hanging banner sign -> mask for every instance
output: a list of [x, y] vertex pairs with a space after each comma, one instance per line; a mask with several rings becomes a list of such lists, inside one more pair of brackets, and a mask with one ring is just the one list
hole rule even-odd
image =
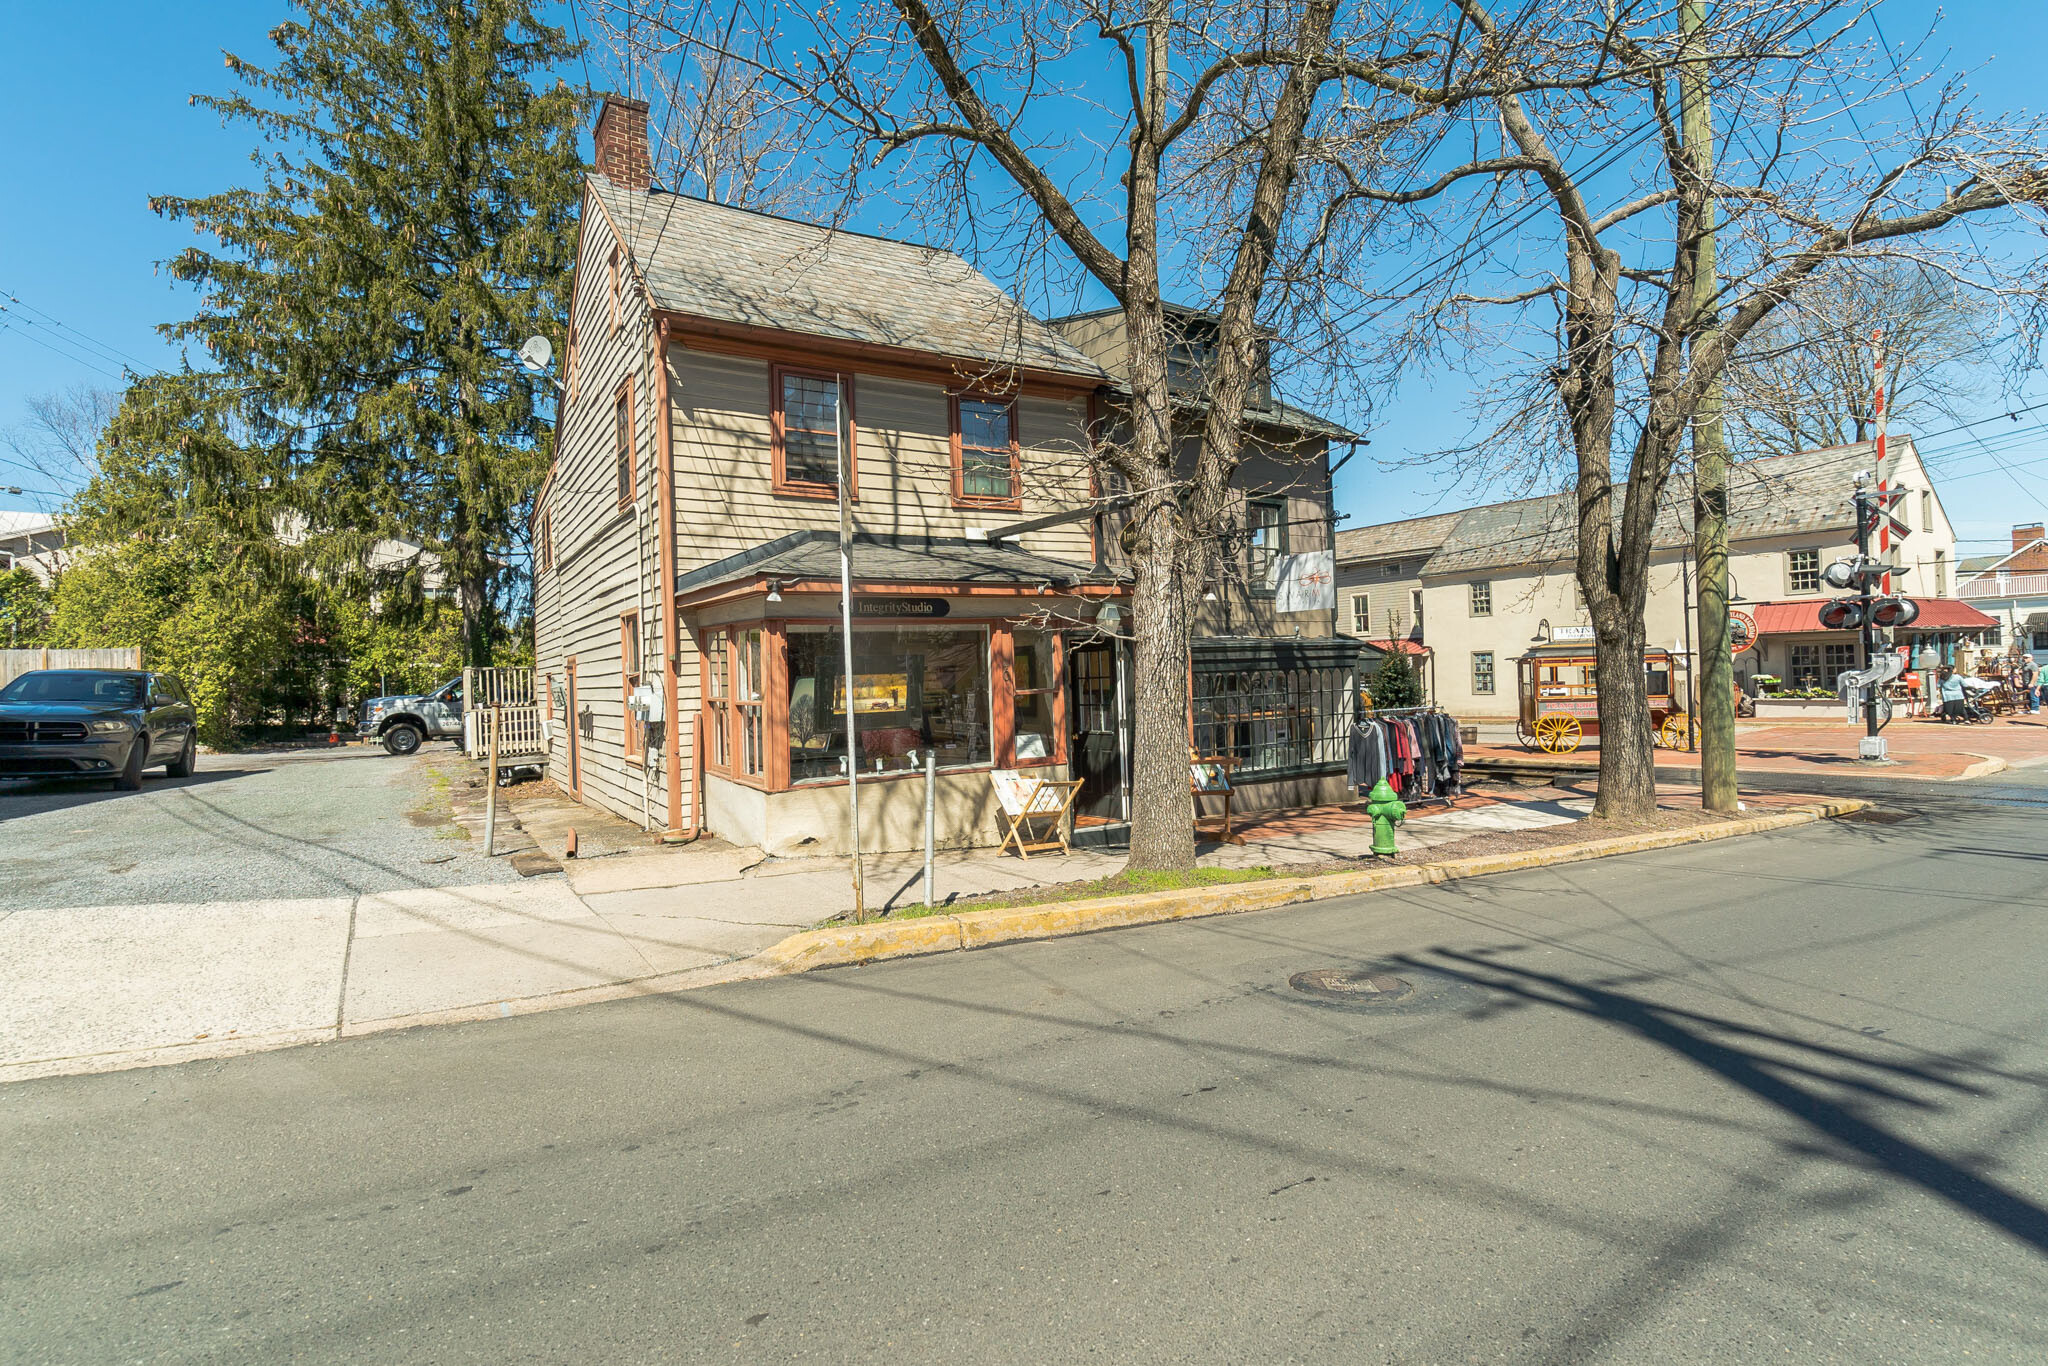
[[1275, 612], [1334, 611], [1336, 604], [1334, 551], [1323, 550], [1275, 557], [1269, 573], [1268, 586], [1276, 593]]
[[864, 618], [942, 618], [950, 615], [950, 601], [943, 598], [918, 597], [914, 598], [855, 598], [852, 603], [852, 616]]
[[1731, 653], [1738, 656], [1753, 647], [1757, 640], [1757, 629], [1753, 616], [1738, 610], [1730, 610], [1728, 629]]

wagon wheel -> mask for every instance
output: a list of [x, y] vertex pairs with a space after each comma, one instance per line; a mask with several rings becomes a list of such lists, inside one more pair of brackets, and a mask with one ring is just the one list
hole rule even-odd
[[1579, 747], [1582, 735], [1582, 726], [1576, 717], [1560, 713], [1551, 713], [1539, 716], [1535, 728], [1538, 743], [1545, 752], [1556, 754], [1571, 753]]
[[1516, 733], [1519, 743], [1526, 749], [1533, 751], [1539, 747], [1538, 734], [1536, 728], [1527, 721], [1518, 718], [1516, 725]]
[[1676, 750], [1698, 749], [1699, 727], [1696, 719], [1683, 712], [1673, 711], [1666, 716], [1658, 731], [1658, 738], [1665, 747]]

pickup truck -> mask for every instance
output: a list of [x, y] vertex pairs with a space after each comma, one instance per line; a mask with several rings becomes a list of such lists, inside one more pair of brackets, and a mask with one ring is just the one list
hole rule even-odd
[[463, 681], [460, 675], [429, 694], [376, 697], [363, 702], [358, 719], [358, 736], [379, 739], [388, 753], [399, 756], [414, 754], [427, 739], [449, 739], [460, 743], [463, 736]]

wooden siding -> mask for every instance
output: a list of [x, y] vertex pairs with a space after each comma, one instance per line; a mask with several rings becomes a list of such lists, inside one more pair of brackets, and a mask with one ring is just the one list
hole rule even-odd
[[[1022, 513], [953, 507], [949, 397], [942, 386], [856, 373], [851, 377], [858, 469], [855, 530], [886, 535], [962, 537], [971, 529], [1042, 515], [1079, 504], [1088, 498], [1084, 402], [1027, 396], [1018, 402], [1024, 493]], [[837, 528], [837, 502], [773, 493], [770, 436], [770, 364], [764, 361], [671, 346], [672, 452], [676, 467], [681, 572], [795, 531]], [[1079, 564], [1090, 561], [1088, 526], [1082, 521], [1020, 537], [1021, 548]]]
[[[553, 568], [539, 573], [535, 589], [536, 670], [543, 684], [563, 685], [568, 657], [576, 660], [576, 715], [554, 715], [550, 751], [557, 781], [568, 784], [566, 726], [576, 726], [579, 734], [578, 766], [583, 800], [639, 823], [647, 812], [655, 829], [668, 822], [663, 751], [657, 749], [645, 769], [624, 759], [627, 726], [621, 670], [620, 615], [638, 613], [642, 657], [651, 664], [661, 658], [659, 599], [656, 595], [657, 509], [655, 498], [655, 341], [650, 314], [635, 281], [629, 281], [619, 328], [613, 329], [607, 269], [613, 239], [607, 219], [586, 200], [579, 251], [580, 270], [571, 304], [576, 339], [574, 396], [565, 404], [543, 510], [552, 520]], [[622, 385], [631, 384], [636, 502], [620, 507], [614, 452], [614, 403]]]

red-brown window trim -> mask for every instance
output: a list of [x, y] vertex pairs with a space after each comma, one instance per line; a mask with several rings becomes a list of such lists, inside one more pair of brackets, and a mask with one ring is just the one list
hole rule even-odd
[[625, 764], [634, 767], [644, 767], [645, 726], [632, 715], [630, 704], [633, 693], [641, 677], [641, 646], [637, 608], [620, 614], [620, 669], [622, 708], [622, 740]]
[[[620, 484], [616, 507], [623, 509], [633, 504], [637, 497], [637, 423], [633, 400], [633, 381], [630, 375], [621, 382], [616, 394], [613, 409], [613, 453], [615, 480]], [[619, 430], [621, 412], [624, 417], [624, 442], [621, 450]]]
[[831, 382], [837, 384], [844, 411], [843, 421], [847, 434], [847, 493], [850, 502], [858, 502], [859, 438], [854, 376], [849, 372], [777, 363], [769, 367], [773, 493], [786, 496], [837, 500], [838, 492], [834, 485], [788, 480], [785, 470], [783, 379], [786, 375]]
[[[1022, 511], [1022, 466], [1018, 406], [1015, 394], [988, 394], [970, 391], [964, 394], [949, 394], [949, 443], [952, 472], [952, 494], [954, 507], [1014, 511]], [[960, 406], [963, 401], [983, 403], [1006, 408], [1009, 421], [1011, 482], [1013, 496], [1006, 499], [964, 493], [963, 447]]]

